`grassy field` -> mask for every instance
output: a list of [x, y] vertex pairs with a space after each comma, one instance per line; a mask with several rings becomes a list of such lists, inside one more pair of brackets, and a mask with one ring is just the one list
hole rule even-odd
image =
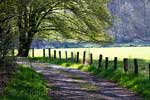
[[[150, 47], [113, 47], [111, 48], [69, 48], [61, 49], [61, 48], [59, 49], [51, 49], [51, 54], [53, 57], [54, 51], [55, 50], [56, 50], [57, 54], [56, 52], [57, 57], [59, 56], [58, 53], [58, 51], [61, 51], [62, 53], [62, 58], [65, 58], [65, 51], [69, 52], [68, 53], [68, 57], [72, 56], [71, 55], [71, 51], [72, 53], [73, 51], [75, 56], [77, 52], [80, 52], [80, 59], [84, 58], [83, 57], [83, 52], [85, 51], [88, 53], [86, 54], [92, 53], [93, 55], [93, 59], [96, 60], [98, 59], [100, 53], [101, 55], [102, 53], [103, 57], [109, 57], [109, 59], [114, 59], [114, 57], [118, 57], [118, 59], [122, 60], [124, 58], [128, 58], [132, 59], [135, 58], [147, 60], [150, 60], [150, 55], [149, 50], [150, 52]], [[35, 57], [42, 57], [43, 55], [43, 50], [41, 49], [35, 49]], [[46, 49], [46, 56], [48, 56], [48, 49]], [[32, 56], [32, 50], [30, 50], [30, 52], [29, 56]], [[88, 55], [85, 57], [88, 58]], [[17, 51], [16, 52], [17, 54]]]

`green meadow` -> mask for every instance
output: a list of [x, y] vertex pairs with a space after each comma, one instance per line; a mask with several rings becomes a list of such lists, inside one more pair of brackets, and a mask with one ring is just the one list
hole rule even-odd
[[[114, 57], [118, 57], [118, 59], [122, 60], [124, 58], [128, 58], [132, 59], [136, 58], [139, 59], [150, 60], [150, 55], [149, 50], [150, 52], [150, 47], [112, 47], [108, 48], [65, 48], [55, 49], [51, 49], [51, 54], [53, 58], [54, 50], [56, 50], [56, 56], [59, 57], [58, 52], [61, 51], [62, 57], [63, 58], [65, 58], [65, 51], [69, 52], [68, 53], [68, 57], [72, 56], [71, 55], [71, 52], [73, 52], [75, 56], [78, 51], [80, 54], [80, 59], [84, 58], [83, 57], [83, 52], [86, 51], [87, 53], [86, 59], [87, 57], [88, 59], [88, 54], [92, 53], [93, 54], [93, 58], [94, 60], [98, 60], [100, 54], [102, 54], [104, 58], [105, 57], [109, 57], [109, 59], [114, 59]], [[35, 49], [34, 52], [34, 56], [37, 57], [42, 57], [43, 55], [43, 49]], [[29, 56], [32, 57], [32, 50], [30, 50]], [[46, 56], [48, 56], [48, 49], [46, 49]], [[17, 51], [16, 52], [17, 54]]]

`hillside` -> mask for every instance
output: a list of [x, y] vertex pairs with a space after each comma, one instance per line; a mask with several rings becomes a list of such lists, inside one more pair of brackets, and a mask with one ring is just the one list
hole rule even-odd
[[114, 17], [114, 24], [111, 30], [109, 30], [109, 34], [113, 35], [116, 39], [117, 42], [133, 42], [135, 40], [150, 41], [150, 7], [150, 1], [148, 0], [112, 0], [112, 1], [108, 6], [111, 12], [111, 13]]

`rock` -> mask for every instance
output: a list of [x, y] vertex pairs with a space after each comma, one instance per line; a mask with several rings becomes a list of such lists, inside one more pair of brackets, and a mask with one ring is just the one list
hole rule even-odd
[[146, 0], [112, 0], [108, 6], [112, 15], [114, 16], [114, 26], [109, 30], [109, 34], [114, 35], [117, 41], [122, 41], [128, 39], [129, 41], [134, 39], [136, 39], [134, 38], [143, 40], [148, 37], [148, 40], [150, 40], [150, 7], [150, 1]]

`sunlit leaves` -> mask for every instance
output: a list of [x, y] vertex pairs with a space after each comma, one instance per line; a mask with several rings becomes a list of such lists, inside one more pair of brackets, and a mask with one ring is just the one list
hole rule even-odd
[[[29, 13], [35, 13], [33, 17], [36, 23], [38, 29], [37, 29], [40, 34], [44, 36], [45, 36], [43, 32], [44, 31], [49, 31], [49, 36], [48, 36], [50, 39], [52, 34], [53, 36], [55, 35], [50, 33], [60, 33], [60, 35], [64, 38], [69, 38], [85, 40], [91, 41], [104, 41], [102, 40], [101, 40], [101, 36], [103, 36], [103, 38], [107, 38], [108, 37], [105, 33], [105, 28], [109, 27], [111, 24], [111, 17], [107, 9], [107, 0], [62, 0], [52, 0], [36, 1], [36, 2], [33, 0], [31, 4], [30, 2], [30, 9], [31, 7], [33, 11]], [[56, 34], [56, 38], [58, 36], [59, 38], [58, 34]], [[49, 12], [47, 11], [50, 10]], [[100, 34], [101, 34], [103, 35], [99, 35]], [[95, 38], [98, 37], [100, 38]]]

